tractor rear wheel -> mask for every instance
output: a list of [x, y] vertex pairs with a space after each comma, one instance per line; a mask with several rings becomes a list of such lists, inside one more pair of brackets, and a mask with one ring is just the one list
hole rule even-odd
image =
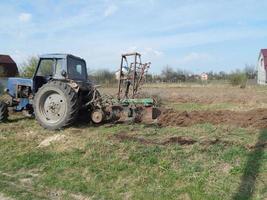
[[34, 98], [34, 104], [33, 102], [34, 111], [36, 118], [40, 125], [47, 129], [51, 130], [55, 130], [60, 129], [69, 125], [73, 123], [77, 117], [77, 114], [79, 110], [78, 95], [67, 83], [59, 81], [51, 81], [40, 88], [36, 94]]
[[8, 107], [6, 103], [2, 101], [0, 101], [0, 122], [4, 122], [7, 121], [8, 115]]

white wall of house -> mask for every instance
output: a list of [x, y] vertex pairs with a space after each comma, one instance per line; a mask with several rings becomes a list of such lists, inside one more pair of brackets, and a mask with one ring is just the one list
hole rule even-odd
[[263, 54], [261, 53], [259, 58], [257, 67], [258, 71], [257, 69], [258, 73], [257, 78], [257, 83], [262, 85], [266, 85], [266, 71], [264, 65], [265, 65], [264, 60]]

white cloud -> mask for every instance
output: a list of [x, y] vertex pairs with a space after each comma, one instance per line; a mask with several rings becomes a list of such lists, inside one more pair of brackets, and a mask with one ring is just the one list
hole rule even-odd
[[20, 22], [29, 22], [31, 20], [32, 16], [30, 13], [20, 13], [19, 17], [18, 18]]
[[134, 46], [132, 46], [130, 47], [125, 50], [124, 49], [122, 53], [131, 52], [138, 52], [139, 51], [138, 47]]
[[211, 58], [212, 57], [208, 54], [204, 53], [199, 53], [193, 52], [189, 54], [184, 57], [183, 60], [186, 62], [190, 62], [198, 60], [210, 60]]
[[211, 57], [211, 55], [206, 53], [201, 53], [194, 52], [190, 53], [186, 55], [180, 59], [179, 58], [179, 63], [182, 64], [193, 64], [208, 63], [214, 60], [212, 55]]
[[149, 55], [155, 56], [159, 56], [163, 55], [163, 52], [152, 48], [150, 47], [148, 47], [144, 49], [143, 53], [146, 55], [148, 54]]
[[117, 12], [118, 8], [116, 5], [112, 5], [108, 6], [104, 12], [104, 16], [107, 17], [111, 16], [112, 15]]
[[140, 48], [139, 48], [136, 46], [130, 46], [130, 47], [122, 51], [124, 52], [121, 53], [132, 52], [138, 52], [144, 55], [145, 56], [153, 57], [157, 56], [155, 57], [162, 56], [163, 54], [163, 52], [150, 47]]
[[15, 50], [13, 51], [7, 51], [3, 53], [10, 55], [14, 61], [15, 61], [18, 66], [19, 66], [24, 62], [31, 56], [33, 56], [33, 55], [29, 53], [25, 53], [22, 51]]

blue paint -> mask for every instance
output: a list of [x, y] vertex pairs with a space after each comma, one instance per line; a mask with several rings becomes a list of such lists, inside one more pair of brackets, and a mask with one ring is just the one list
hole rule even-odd
[[20, 98], [20, 103], [16, 106], [15, 110], [18, 111], [23, 111], [21, 110], [26, 109], [29, 104], [30, 103], [28, 98]]
[[[7, 84], [8, 94], [14, 98], [16, 97], [17, 90], [17, 86], [19, 85], [32, 87], [33, 84], [32, 79], [22, 78], [8, 78]], [[27, 108], [27, 107], [30, 103], [29, 99], [27, 98], [20, 98], [19, 101], [19, 103], [15, 108], [16, 111], [22, 111], [22, 110]]]
[[16, 95], [17, 85], [19, 85], [28, 86], [32, 88], [33, 83], [32, 80], [33, 79], [23, 78], [8, 78], [7, 86], [8, 92], [10, 96], [15, 97]]

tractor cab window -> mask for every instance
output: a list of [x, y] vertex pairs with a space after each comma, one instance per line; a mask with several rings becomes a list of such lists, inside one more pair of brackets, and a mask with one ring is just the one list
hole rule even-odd
[[37, 72], [37, 76], [41, 76], [46, 77], [53, 76], [54, 72], [54, 68], [55, 60], [53, 59], [42, 59], [40, 62], [40, 64]]
[[68, 58], [68, 77], [69, 79], [78, 80], [86, 80], [87, 78], [86, 65], [84, 60], [72, 58]]
[[62, 77], [61, 73], [63, 68], [63, 59], [58, 59], [56, 60], [55, 69], [55, 76], [53, 77], [58, 78]]

